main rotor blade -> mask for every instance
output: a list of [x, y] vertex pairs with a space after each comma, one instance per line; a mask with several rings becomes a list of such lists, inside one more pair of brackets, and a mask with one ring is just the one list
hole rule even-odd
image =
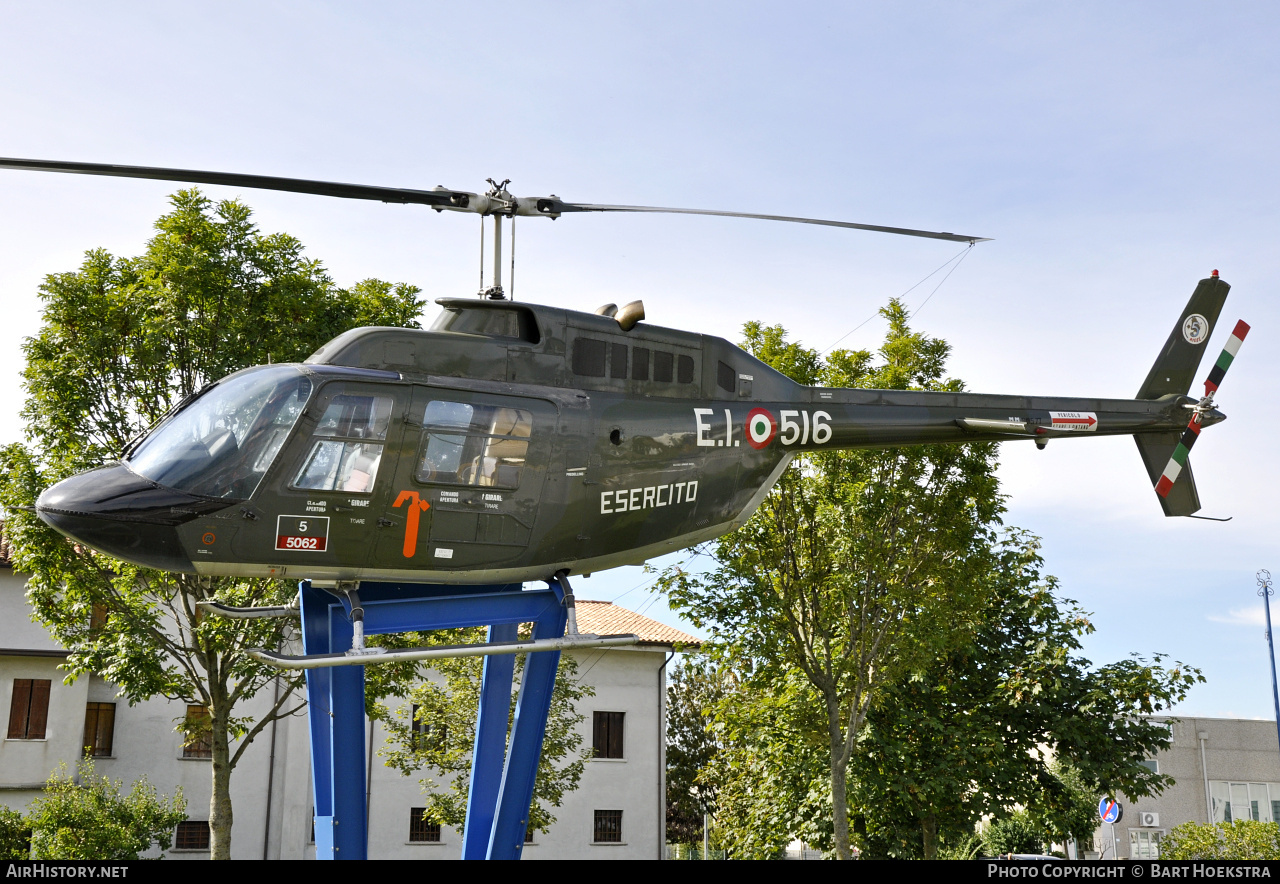
[[555, 197], [512, 200], [505, 194], [495, 202], [491, 197], [439, 187], [431, 190], [422, 190], [215, 171], [15, 158], [0, 158], [0, 168], [235, 186], [393, 203], [426, 205], [441, 210], [468, 211], [479, 214], [557, 215], [576, 212], [625, 212], [683, 214], [745, 218], [810, 224], [970, 243], [989, 241], [986, 237], [790, 216], [682, 208], [570, 203]]
[[223, 172], [31, 159], [0, 158], [0, 168], [162, 180], [207, 184], [236, 186], [320, 195], [344, 198], [374, 200], [390, 203], [419, 204], [442, 208], [465, 208], [475, 194], [444, 189], [430, 191]]
[[554, 214], [578, 212], [616, 212], [661, 213], [718, 216], [800, 223], [879, 232], [969, 243], [990, 241], [990, 238], [944, 232], [940, 232], [790, 216], [697, 209], [618, 205], [568, 203], [555, 198], [538, 200], [538, 210], [545, 214]]

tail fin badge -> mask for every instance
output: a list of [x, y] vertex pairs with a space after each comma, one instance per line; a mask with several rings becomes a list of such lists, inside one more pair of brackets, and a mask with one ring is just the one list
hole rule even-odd
[[1182, 329], [1183, 338], [1190, 344], [1199, 345], [1207, 339], [1210, 324], [1204, 315], [1192, 314], [1185, 319]]

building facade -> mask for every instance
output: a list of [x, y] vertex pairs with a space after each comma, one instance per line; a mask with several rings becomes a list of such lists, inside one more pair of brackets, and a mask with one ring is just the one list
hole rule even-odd
[[[67, 684], [59, 667], [67, 655], [29, 615], [23, 576], [0, 568], [0, 714], [8, 710], [7, 731], [0, 757], [0, 803], [21, 811], [38, 796], [45, 779], [62, 763], [72, 770], [87, 746], [98, 773], [129, 785], [143, 776], [164, 795], [182, 788], [189, 822], [180, 827], [168, 859], [206, 859], [211, 774], [208, 747], [185, 739], [177, 726], [203, 709], [157, 698], [129, 706], [110, 683], [92, 675]], [[576, 651], [579, 679], [595, 691], [580, 703], [582, 748], [595, 748], [577, 789], [565, 796], [549, 833], [535, 833], [522, 854], [528, 859], [661, 859], [665, 836], [665, 720], [666, 666], [676, 645], [697, 643], [693, 637], [610, 603], [578, 601], [578, 620], [583, 632], [636, 632], [643, 641], [638, 647]], [[241, 859], [314, 859], [311, 776], [307, 717], [299, 715], [274, 722], [248, 748], [232, 775], [232, 856]], [[409, 777], [379, 763], [378, 752], [388, 741], [382, 726], [368, 723], [369, 854], [371, 858], [457, 859], [461, 853], [461, 833], [422, 821], [424, 771]], [[236, 714], [250, 714], [270, 707], [269, 689]]]
[[1117, 795], [1122, 807], [1122, 816], [1113, 826], [1102, 824], [1095, 833], [1093, 855], [1104, 859], [1121, 858], [1158, 858], [1160, 843], [1176, 825], [1187, 822], [1206, 823], [1248, 819], [1280, 823], [1280, 741], [1274, 721], [1186, 717], [1161, 719], [1170, 728], [1171, 746], [1146, 762], [1158, 772], [1173, 777], [1176, 783], [1157, 796], [1135, 799]]

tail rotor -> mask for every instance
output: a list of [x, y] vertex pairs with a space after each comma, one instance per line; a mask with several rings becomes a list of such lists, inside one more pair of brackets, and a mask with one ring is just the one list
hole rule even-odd
[[1162, 499], [1167, 498], [1174, 485], [1187, 463], [1189, 453], [1199, 435], [1205, 416], [1214, 410], [1214, 397], [1227, 371], [1251, 327], [1241, 319], [1236, 325], [1223, 350], [1205, 382], [1205, 395], [1196, 405], [1187, 405], [1193, 412], [1187, 428], [1183, 433], [1168, 463], [1155, 484], [1155, 491]]

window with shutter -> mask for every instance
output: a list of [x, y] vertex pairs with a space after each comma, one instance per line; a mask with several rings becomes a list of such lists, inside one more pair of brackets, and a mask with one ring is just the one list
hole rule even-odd
[[593, 743], [594, 757], [601, 758], [620, 759], [624, 758], [624, 743], [623, 738], [625, 713], [595, 711], [593, 715]]
[[86, 707], [86, 713], [84, 733], [82, 744], [87, 755], [95, 757], [110, 757], [113, 753], [113, 742], [115, 703], [89, 703]]
[[7, 734], [8, 739], [45, 739], [47, 722], [51, 680], [43, 679], [14, 679], [9, 722]]

